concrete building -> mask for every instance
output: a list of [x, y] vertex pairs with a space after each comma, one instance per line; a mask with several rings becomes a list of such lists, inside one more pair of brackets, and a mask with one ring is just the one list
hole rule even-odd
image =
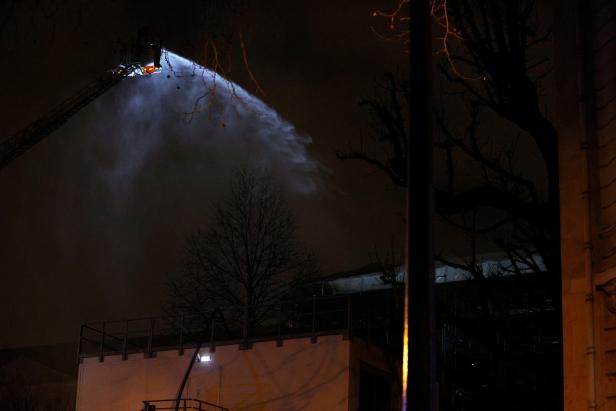
[[553, 2], [554, 18], [554, 61], [556, 93], [555, 124], [558, 128], [560, 153], [561, 225], [564, 369], [565, 411], [600, 410], [616, 410], [616, 220], [616, 88], [616, 3], [612, 1], [563, 0]]
[[42, 410], [67, 411], [75, 409], [75, 393], [77, 382], [77, 369], [74, 358], [77, 346], [71, 344], [53, 345], [7, 349], [0, 350], [0, 410]]
[[[399, 406], [399, 368], [396, 362], [375, 344], [355, 335], [354, 331], [361, 333], [361, 327], [347, 327], [362, 322], [351, 318], [329, 306], [329, 310], [313, 310], [307, 323], [309, 330], [301, 326], [301, 319], [290, 325], [285, 318], [285, 327], [278, 326], [278, 334], [247, 340], [222, 340], [208, 332], [207, 343], [198, 348], [194, 334], [164, 336], [153, 320], [124, 322], [114, 329], [114, 323], [87, 325], [83, 327], [77, 391], [76, 411], [143, 410], [174, 409], [176, 396], [191, 361], [193, 365], [182, 394], [182, 405], [190, 409], [209, 411], [270, 410], [290, 411], [297, 410], [333, 411], [362, 410], [392, 410]], [[344, 324], [337, 318], [347, 318], [349, 322]], [[136, 329], [146, 331], [137, 336]], [[316, 299], [312, 307], [319, 307]]]

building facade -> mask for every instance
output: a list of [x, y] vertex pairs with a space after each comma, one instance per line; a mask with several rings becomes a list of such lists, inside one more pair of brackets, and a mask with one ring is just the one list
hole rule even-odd
[[598, 410], [616, 410], [616, 309], [615, 303], [616, 279], [616, 5], [613, 1], [590, 0], [553, 1], [554, 19], [554, 61], [556, 96], [555, 123], [558, 129], [560, 150], [561, 223], [564, 377], [565, 411]]
[[181, 390], [182, 407], [203, 411], [276, 410], [284, 411], [303, 410], [311, 411], [392, 410], [399, 408], [400, 388], [399, 356], [388, 347], [387, 336], [383, 329], [384, 319], [372, 310], [369, 314], [352, 307], [365, 306], [358, 295], [320, 297], [294, 302], [274, 313], [271, 322], [255, 329], [255, 334], [248, 338], [213, 320], [204, 327], [191, 325], [183, 316], [180, 322], [150, 318], [82, 325], [79, 349], [79, 362], [76, 411], [147, 410], [175, 409], [175, 400]]

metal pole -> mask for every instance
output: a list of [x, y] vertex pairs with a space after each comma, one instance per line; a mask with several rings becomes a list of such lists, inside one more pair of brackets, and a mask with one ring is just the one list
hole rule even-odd
[[410, 93], [410, 128], [408, 149], [407, 232], [405, 315], [403, 374], [403, 410], [422, 411], [434, 411], [436, 404], [436, 373], [434, 323], [434, 268], [432, 242], [433, 196], [431, 114], [432, 110], [431, 95], [432, 70], [431, 62], [430, 11], [430, 0], [412, 0], [410, 4], [410, 75], [409, 79]]
[[122, 345], [122, 359], [125, 360], [127, 359], [127, 350], [128, 336], [129, 326], [129, 322], [130, 321], [126, 320], [125, 325], [125, 331], [123, 340]]
[[[205, 329], [204, 332], [200, 333], [198, 337], [198, 341], [197, 345], [186, 370], [177, 393], [174, 410], [179, 411], [180, 406], [183, 392], [187, 382], [200, 351], [205, 339]], [[222, 316], [222, 312], [217, 309], [211, 314], [211, 316], [209, 320], [211, 325], [211, 332], [210, 336], [211, 340], [210, 344], [212, 345], [210, 347], [211, 353], [214, 346], [214, 316], [217, 313]], [[224, 316], [223, 321], [224, 323]]]
[[312, 343], [316, 343], [317, 339], [316, 334], [316, 298], [313, 294], [312, 301], [312, 314], [311, 335], [311, 341]]
[[347, 297], [347, 325], [346, 338], [350, 340], [353, 338], [353, 322], [352, 309], [353, 311], [352, 298], [350, 294]]
[[215, 352], [215, 320], [213, 315], [211, 320], [210, 327], [210, 352]]
[[150, 321], [149, 331], [148, 335], [148, 339], [147, 343], [145, 356], [148, 358], [152, 358], [153, 356], [153, 343], [154, 333], [155, 323], [155, 319], [152, 318]]
[[279, 306], [278, 318], [277, 339], [277, 346], [279, 347], [283, 345], [282, 336], [282, 324], [283, 318], [282, 303], [280, 303]]
[[100, 342], [99, 353], [99, 362], [103, 362], [104, 360], [104, 353], [105, 333], [105, 322], [102, 323]]
[[183, 334], [184, 328], [184, 313], [182, 313], [181, 316], [180, 320], [179, 339], [179, 348], [178, 353], [180, 356], [184, 354], [184, 342], [183, 338], [184, 338]]
[[186, 384], [191, 372], [194, 365], [197, 361], [198, 356], [202, 345], [203, 338], [201, 338], [194, 351], [182, 380], [176, 397], [174, 410], [179, 411], [182, 398], [181, 399]]
[[79, 341], [78, 344], [77, 362], [78, 366], [81, 362], [81, 358], [83, 339], [83, 333], [84, 327], [82, 324], [80, 327]]

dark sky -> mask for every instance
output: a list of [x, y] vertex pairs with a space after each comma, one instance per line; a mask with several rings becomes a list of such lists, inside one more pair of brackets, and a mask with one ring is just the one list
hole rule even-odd
[[[336, 160], [335, 151], [369, 130], [365, 113], [356, 103], [374, 92], [375, 84], [387, 70], [405, 73], [407, 57], [399, 44], [380, 41], [370, 29], [373, 9], [393, 7], [395, 0], [264, 2], [242, 2], [235, 13], [222, 2], [190, 1], [176, 3], [65, 0], [8, 2], [0, 12], [0, 58], [5, 76], [0, 85], [0, 140], [10, 136], [115, 64], [113, 52], [143, 24], [159, 33], [167, 48], [203, 64], [204, 40], [215, 34], [218, 40], [233, 35], [229, 53], [232, 80], [252, 93], [256, 91], [243, 66], [237, 39], [238, 27], [243, 31], [250, 66], [265, 94], [258, 96], [294, 128], [288, 134], [311, 140], [305, 147], [307, 159], [299, 164], [290, 159], [304, 150], [304, 143], [287, 144], [267, 134], [278, 130], [249, 114], [211, 137], [206, 113], [197, 114], [202, 118], [175, 128], [163, 120], [189, 108], [194, 91], [183, 83], [174, 95], [175, 87], [160, 88], [127, 80], [72, 119], [62, 128], [0, 173], [0, 330], [0, 347], [73, 340], [82, 321], [156, 315], [165, 296], [164, 280], [180, 262], [184, 235], [197, 227], [207, 227], [208, 205], [222, 194], [230, 172], [239, 165], [266, 165], [288, 186], [290, 199], [298, 215], [302, 238], [320, 256], [324, 272], [350, 269], [368, 263], [376, 245], [385, 250], [392, 240], [401, 243], [400, 195], [385, 179], [364, 165]], [[210, 140], [193, 140], [202, 131]]]

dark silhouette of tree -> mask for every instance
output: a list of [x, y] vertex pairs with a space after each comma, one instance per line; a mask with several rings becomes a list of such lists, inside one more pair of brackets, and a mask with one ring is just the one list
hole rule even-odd
[[[446, 80], [450, 101], [464, 102], [457, 107], [445, 106], [435, 110], [434, 117], [438, 132], [435, 140], [442, 178], [434, 190], [435, 212], [442, 220], [469, 239], [470, 248], [468, 254], [460, 258], [438, 254], [435, 259], [446, 265], [466, 272], [470, 281], [468, 287], [460, 287], [439, 304], [441, 322], [466, 335], [472, 345], [482, 347], [488, 367], [475, 377], [450, 375], [441, 377], [441, 389], [452, 395], [441, 402], [442, 409], [489, 409], [497, 403], [503, 409], [518, 409], [530, 396], [504, 398], [499, 394], [515, 393], [522, 375], [535, 379], [539, 374], [536, 369], [538, 346], [551, 345], [553, 382], [542, 385], [553, 387], [545, 396], [556, 409], [561, 398], [557, 387], [560, 383], [559, 356], [552, 342], [558, 342], [560, 283], [560, 256], [558, 138], [555, 128], [541, 110], [539, 100], [542, 79], [549, 73], [549, 60], [544, 58], [532, 59], [533, 51], [549, 38], [550, 30], [539, 31], [534, 17], [535, 3], [531, 0], [508, 1], [488, 0], [448, 0], [447, 2], [433, 1], [433, 16], [440, 31], [436, 40], [442, 58], [437, 68]], [[381, 93], [360, 103], [370, 112], [372, 133], [368, 139], [353, 143], [348, 150], [336, 153], [340, 159], [363, 161], [382, 171], [392, 183], [405, 190], [407, 186], [407, 150], [409, 138], [422, 138], [408, 134], [408, 85], [388, 73]], [[508, 130], [519, 131], [534, 144], [543, 161], [545, 175], [530, 179], [517, 170], [519, 154], [513, 144], [504, 144], [502, 136], [489, 134], [481, 125], [484, 118], [489, 123], [503, 124]], [[488, 239], [504, 254], [506, 262], [487, 273], [482, 263], [478, 241]], [[381, 13], [392, 21], [392, 29], [400, 28], [395, 22], [404, 20], [404, 7], [409, 0], [400, 0], [400, 7], [394, 14]], [[451, 121], [446, 114], [447, 110], [467, 115], [463, 125]], [[458, 172], [461, 167], [474, 169], [474, 179], [461, 178]], [[512, 312], [527, 312], [536, 317], [521, 322]], [[523, 408], [542, 409], [539, 401], [534, 403], [525, 403]], [[547, 303], [553, 315], [539, 318]], [[391, 38], [404, 40], [408, 32], [402, 31]], [[545, 339], [539, 344], [529, 343], [536, 336]], [[536, 273], [532, 284], [523, 274]], [[459, 311], [454, 300], [470, 308]], [[533, 389], [528, 379], [523, 389]], [[510, 408], [503, 407], [503, 400], [509, 401]]]
[[[534, 0], [511, 1], [483, 0], [471, 3], [465, 0], [449, 0], [446, 4], [446, 12], [434, 12], [437, 23], [447, 22], [441, 54], [445, 56], [438, 67], [455, 91], [463, 91], [470, 109], [466, 135], [461, 137], [451, 131], [442, 112], [434, 115], [442, 138], [436, 144], [443, 151], [446, 158], [448, 181], [447, 187], [435, 187], [435, 208], [437, 213], [459, 229], [479, 235], [491, 232], [504, 224], [515, 224], [520, 230], [508, 240], [500, 239], [507, 252], [529, 265], [528, 252], [540, 254], [549, 272], [559, 273], [559, 220], [558, 151], [556, 130], [540, 109], [539, 94], [542, 79], [550, 70], [538, 71], [548, 63], [547, 59], [532, 60], [528, 52], [546, 41], [551, 31], [540, 33], [533, 26]], [[406, 81], [397, 82], [392, 74], [386, 74], [385, 94], [360, 103], [370, 111], [373, 122], [372, 143], [376, 142], [378, 149], [372, 149], [362, 140], [359, 146], [337, 154], [341, 160], [353, 159], [364, 161], [383, 171], [396, 186], [407, 188], [408, 88]], [[544, 161], [548, 188], [547, 196], [541, 197], [535, 183], [520, 176], [511, 166], [511, 154], [506, 148], [492, 157], [483, 152], [482, 147], [490, 144], [489, 139], [479, 136], [479, 117], [488, 111], [509, 122], [511, 128], [518, 128], [526, 132], [538, 149]], [[471, 186], [457, 187], [454, 166], [455, 149], [482, 167], [482, 177]], [[452, 217], [487, 209], [497, 210], [503, 218], [483, 227], [472, 227]], [[434, 1], [435, 8], [441, 3]]]
[[188, 236], [186, 244], [186, 255], [182, 270], [169, 282], [172, 299], [171, 311], [176, 314], [180, 312], [191, 314], [196, 318], [208, 318], [216, 309], [220, 310], [227, 328], [241, 329], [244, 337], [252, 336], [256, 328], [266, 322], [282, 300], [290, 298], [301, 291], [317, 271], [317, 260], [297, 239], [297, 225], [293, 214], [285, 200], [282, 190], [272, 177], [261, 172], [242, 170], [235, 175], [225, 198], [214, 206], [211, 220], [207, 227]]

